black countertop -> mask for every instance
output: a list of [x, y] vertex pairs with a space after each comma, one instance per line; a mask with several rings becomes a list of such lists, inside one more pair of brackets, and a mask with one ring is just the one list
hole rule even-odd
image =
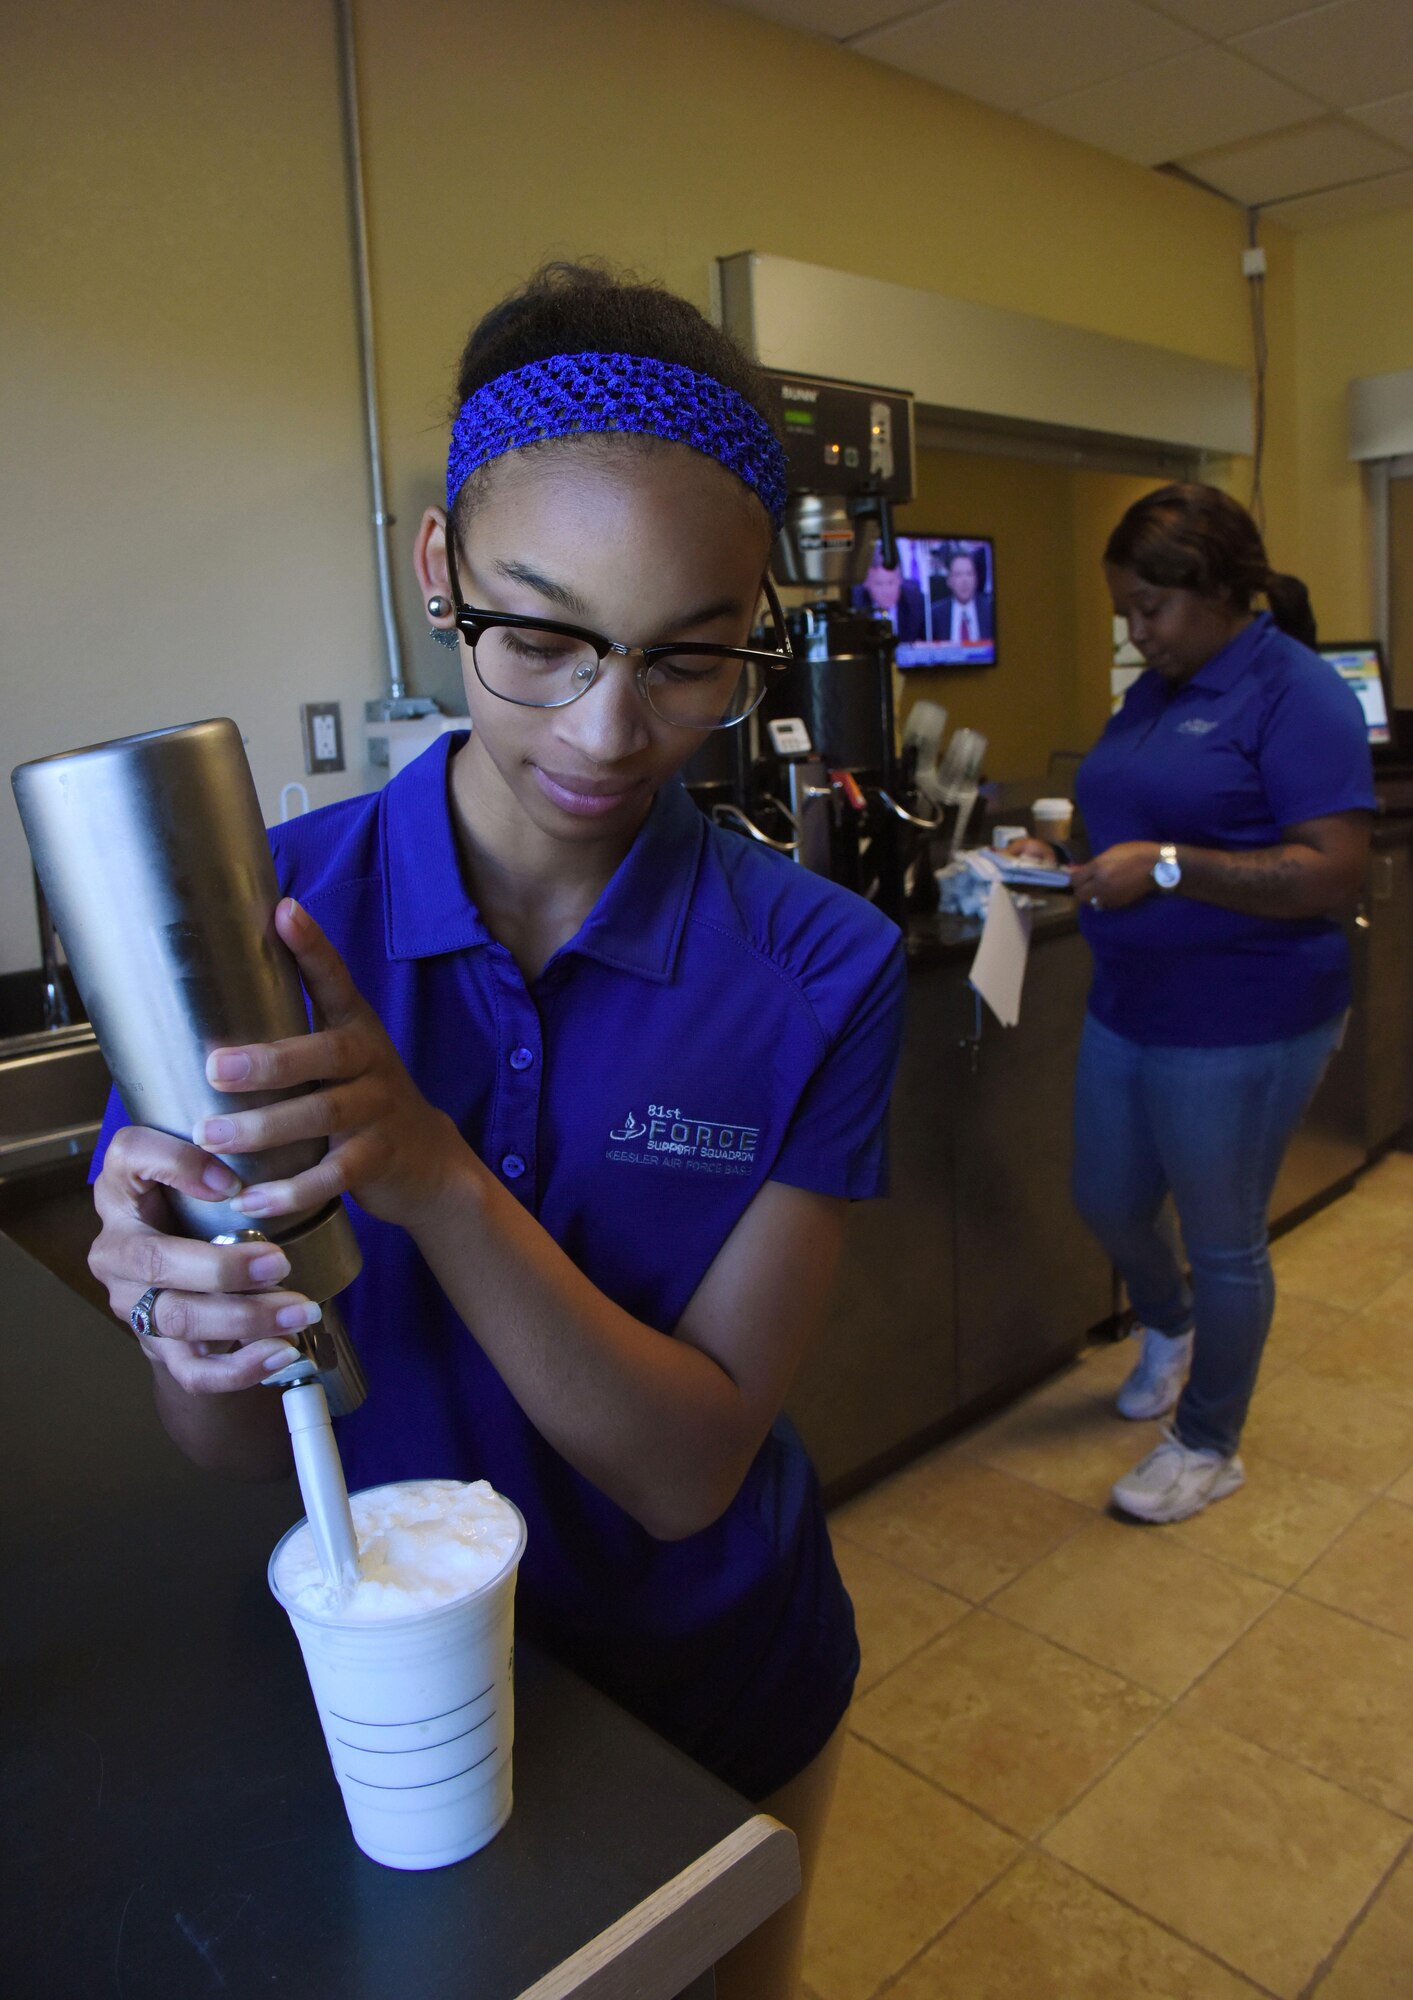
[[[267, 1554], [301, 1509], [294, 1484], [240, 1487], [197, 1472], [164, 1437], [153, 1410], [146, 1365], [119, 1329], [0, 1236], [0, 1483], [5, 1515], [0, 1655], [0, 1990], [17, 2000], [112, 1994], [116, 2000], [281, 1994], [312, 2000], [517, 1996], [706, 1854], [753, 1824], [753, 1808], [573, 1676], [523, 1645], [518, 1650], [514, 1812], [500, 1836], [467, 1862], [424, 1874], [390, 1871], [363, 1857], [351, 1839], [292, 1631], [265, 1584]], [[695, 1964], [660, 1990], [672, 1994], [702, 1968]]]
[[1385, 850], [1413, 844], [1413, 810], [1383, 811], [1374, 820], [1370, 844], [1377, 850]]
[[[935, 964], [952, 961], [969, 963], [981, 937], [983, 919], [949, 913], [913, 913], [907, 925], [907, 956], [912, 963]], [[1073, 894], [1066, 893], [1036, 894], [1028, 912], [1033, 944], [1077, 932], [1078, 914]]]
[[[907, 951], [909, 960], [924, 965], [971, 959], [981, 935], [982, 919], [937, 912], [910, 915], [907, 927]], [[1035, 894], [1029, 914], [1033, 944], [1074, 933], [1079, 928], [1078, 907], [1071, 893]], [[1383, 811], [1374, 819], [1370, 844], [1375, 851], [1387, 851], [1413, 844], [1413, 811]]]

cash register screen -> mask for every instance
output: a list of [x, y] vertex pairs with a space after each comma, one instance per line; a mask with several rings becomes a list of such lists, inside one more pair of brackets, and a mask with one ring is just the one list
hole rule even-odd
[[1353, 690], [1362, 705], [1370, 746], [1389, 746], [1393, 739], [1387, 689], [1379, 646], [1372, 643], [1322, 644], [1317, 649]]
[[854, 607], [889, 619], [897, 634], [896, 664], [899, 668], [995, 666], [997, 657], [994, 541], [989, 538], [946, 535], [899, 533], [896, 538], [899, 558], [897, 577], [875, 571], [853, 592]]

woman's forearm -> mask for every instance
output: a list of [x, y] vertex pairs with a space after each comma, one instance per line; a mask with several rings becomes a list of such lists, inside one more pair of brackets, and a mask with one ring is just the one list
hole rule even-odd
[[293, 1469], [292, 1453], [278, 1389], [262, 1386], [225, 1395], [192, 1395], [179, 1385], [160, 1363], [153, 1368], [154, 1395], [160, 1421], [182, 1452], [202, 1469], [237, 1480], [270, 1481], [289, 1476]]
[[1348, 866], [1303, 843], [1292, 841], [1265, 848], [1239, 852], [1178, 845], [1177, 858], [1181, 871], [1180, 893], [1194, 899], [1256, 916], [1292, 920], [1339, 916], [1356, 901], [1359, 887]]
[[674, 1539], [708, 1525], [730, 1502], [759, 1443], [740, 1391], [719, 1363], [690, 1343], [661, 1335], [614, 1304], [585, 1277], [529, 1213], [497, 1183], [470, 1150], [440, 1203], [413, 1232], [418, 1246], [454, 1307], [530, 1420], [567, 1461], [661, 1539]]

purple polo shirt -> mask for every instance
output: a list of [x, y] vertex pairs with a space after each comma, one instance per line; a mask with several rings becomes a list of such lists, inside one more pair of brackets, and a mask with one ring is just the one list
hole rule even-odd
[[[1331, 665], [1285, 634], [1262, 612], [1179, 688], [1149, 669], [1139, 676], [1076, 776], [1076, 794], [1093, 854], [1125, 841], [1154, 841], [1233, 851], [1274, 847], [1291, 825], [1344, 812], [1377, 809], [1366, 727], [1359, 701]], [[1350, 960], [1343, 927], [1332, 919], [1292, 920], [1260, 917], [1177, 894], [1153, 894], [1124, 909], [1080, 910], [1081, 926], [1096, 961], [1089, 1008], [1107, 1028], [1142, 1045], [1243, 1046], [1299, 1036], [1341, 1013], [1350, 1004]]]
[[[450, 1114], [477, 1153], [602, 1292], [667, 1338], [751, 1198], [769, 1178], [851, 1200], [885, 1192], [887, 1107], [901, 1032], [903, 963], [899, 931], [864, 901], [705, 819], [675, 782], [660, 794], [639, 836], [581, 928], [528, 987], [510, 952], [488, 933], [461, 880], [448, 797], [448, 760], [463, 738], [446, 736], [379, 792], [305, 815], [272, 831], [278, 877], [327, 930], [427, 1098]], [[530, 1531], [516, 1599], [520, 1627], [728, 1782], [757, 1799], [791, 1778], [822, 1746], [846, 1709], [859, 1661], [851, 1609], [833, 1561], [814, 1472], [789, 1421], [779, 1418], [725, 1516], [679, 1543], [659, 1542], [571, 1466], [536, 1431], [448, 1302], [408, 1235], [349, 1204], [366, 1265], [340, 1301], [370, 1380], [367, 1401], [337, 1427], [350, 1488], [412, 1477], [486, 1478], [520, 1507]]]

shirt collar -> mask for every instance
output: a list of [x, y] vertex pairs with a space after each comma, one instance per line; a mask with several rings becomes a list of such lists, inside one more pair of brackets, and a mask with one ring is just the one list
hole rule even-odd
[[1256, 653], [1274, 626], [1269, 613], [1259, 613], [1195, 673], [1184, 686], [1222, 693], [1228, 692], [1248, 669]]
[[555, 957], [577, 953], [665, 984], [672, 977], [707, 835], [705, 818], [676, 778], [658, 793], [642, 829], [581, 927]]
[[[384, 911], [386, 946], [391, 959], [406, 960], [452, 952], [494, 942], [463, 882], [449, 795], [450, 758], [466, 739], [464, 733], [446, 733], [386, 785], [383, 792]], [[578, 932], [555, 957], [578, 953], [661, 982], [671, 979], [706, 837], [706, 821], [678, 780], [659, 792], [642, 829]]]
[[490, 943], [492, 939], [466, 889], [461, 872], [449, 796], [450, 756], [466, 739], [464, 733], [447, 732], [383, 787], [382, 831], [385, 933], [388, 956], [395, 960], [426, 957]]

